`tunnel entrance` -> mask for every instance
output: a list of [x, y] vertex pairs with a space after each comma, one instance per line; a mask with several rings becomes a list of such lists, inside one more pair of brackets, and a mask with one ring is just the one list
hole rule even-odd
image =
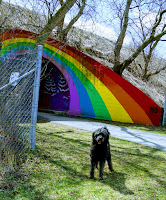
[[70, 97], [69, 88], [67, 82], [65, 78], [61, 72], [52, 62], [48, 62], [48, 60], [44, 58], [43, 57], [42, 64], [42, 69], [40, 86], [39, 101], [39, 108], [42, 109], [47, 109], [59, 111], [67, 111], [69, 108]]

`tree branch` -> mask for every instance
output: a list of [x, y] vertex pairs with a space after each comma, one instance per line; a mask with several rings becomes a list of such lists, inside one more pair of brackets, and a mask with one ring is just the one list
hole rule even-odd
[[156, 16], [156, 22], [153, 27], [152, 29], [151, 36], [154, 36], [156, 29], [159, 25], [162, 19], [163, 14], [166, 13], [166, 9], [162, 11], [161, 10], [160, 15], [158, 21]]
[[52, 16], [53, 17], [49, 19], [48, 22], [45, 27], [41, 30], [40, 35], [38, 39], [37, 44], [41, 44], [44, 45], [47, 40], [47, 39], [52, 31], [55, 27], [56, 26], [59, 24], [65, 15], [71, 8], [77, 0], [67, 0], [63, 5], [56, 13], [56, 14]]
[[125, 8], [123, 20], [123, 24], [121, 30], [121, 31], [115, 45], [114, 52], [115, 57], [114, 60], [114, 68], [120, 64], [120, 53], [123, 43], [124, 38], [128, 24], [128, 19], [129, 11], [132, 0], [127, 0], [127, 3]]
[[166, 66], [164, 66], [164, 67], [152, 73], [147, 74], [144, 78], [149, 79], [149, 77], [159, 74], [160, 72], [166, 69]]
[[148, 38], [143, 44], [139, 46], [135, 52], [127, 59], [121, 64], [118, 66], [118, 72], [121, 76], [123, 71], [123, 70], [132, 63], [134, 59], [138, 56], [143, 49], [148, 46], [151, 42], [160, 40], [160, 38], [166, 34], [166, 30], [161, 33], [153, 37]]
[[79, 12], [77, 14], [70, 22], [66, 28], [62, 31], [63, 39], [64, 40], [66, 41], [66, 38], [67, 34], [75, 22], [79, 19], [82, 14], [85, 7], [86, 0], [82, 0], [82, 6], [79, 6], [80, 8]]

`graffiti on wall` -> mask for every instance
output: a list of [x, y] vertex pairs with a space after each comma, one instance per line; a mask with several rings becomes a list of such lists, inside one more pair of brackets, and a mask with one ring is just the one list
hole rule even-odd
[[[63, 75], [52, 63], [48, 63], [46, 67], [46, 71], [44, 71], [43, 77], [41, 80], [40, 87], [39, 104], [39, 108], [46, 109], [48, 109], [60, 111], [67, 111], [69, 108], [69, 104], [70, 98], [68, 85]], [[45, 67], [45, 63], [48, 61], [44, 62], [43, 60], [43, 68]]]
[[[45, 106], [51, 109], [58, 109], [58, 103], [54, 96], [58, 95], [57, 91], [60, 91], [58, 84], [63, 82], [65, 79], [64, 86], [66, 89], [66, 93], [56, 98], [65, 100], [62, 106], [61, 104], [61, 109], [67, 109], [68, 114], [86, 117], [116, 121], [123, 122], [144, 124], [155, 125], [159, 125], [161, 116], [161, 107], [145, 94], [126, 80], [121, 77], [108, 68], [104, 66], [90, 57], [77, 50], [70, 46], [66, 46], [58, 41], [49, 38], [44, 47], [43, 54], [43, 58], [51, 61], [52, 65], [54, 65], [54, 69], [58, 71], [59, 75], [57, 73], [53, 73], [45, 79], [45, 82], [41, 82], [40, 107]], [[12, 31], [10, 30], [1, 33], [1, 41], [3, 41], [3, 45], [1, 51], [1, 55], [2, 57], [7, 54], [10, 49], [13, 53], [32, 48], [38, 35], [27, 31], [19, 30]]]

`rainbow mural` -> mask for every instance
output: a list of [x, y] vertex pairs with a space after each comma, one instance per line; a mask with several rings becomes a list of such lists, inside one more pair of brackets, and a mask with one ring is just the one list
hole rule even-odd
[[[145, 94], [126, 80], [121, 77], [108, 68], [104, 66], [90, 57], [70, 46], [66, 46], [62, 43], [53, 39], [49, 38], [44, 47], [43, 54], [43, 59], [51, 60], [52, 65], [58, 70], [58, 76], [60, 81], [64, 83], [64, 85], [61, 84], [61, 91], [65, 92], [66, 106], [67, 112], [69, 115], [73, 115], [107, 120], [132, 123], [153, 125], [157, 126], [160, 125], [161, 111], [161, 107]], [[2, 43], [1, 54], [2, 59], [8, 54], [12, 54], [34, 48], [38, 35], [34, 33], [22, 30], [6, 30], [0, 33], [0, 39]], [[42, 101], [42, 98], [50, 102], [50, 96], [48, 95], [56, 96], [55, 91], [59, 90], [55, 87], [53, 82], [52, 89], [53, 92], [46, 95], [46, 88], [43, 94], [41, 89], [41, 92], [39, 106], [46, 104], [46, 109], [50, 103]], [[64, 97], [60, 96], [61, 100], [62, 101]], [[45, 84], [48, 84], [49, 80], [47, 80]], [[54, 103], [52, 103], [52, 107], [48, 107], [52, 109]], [[55, 77], [52, 75], [51, 80]], [[46, 86], [42, 86], [43, 89]], [[66, 86], [66, 89], [62, 88]]]

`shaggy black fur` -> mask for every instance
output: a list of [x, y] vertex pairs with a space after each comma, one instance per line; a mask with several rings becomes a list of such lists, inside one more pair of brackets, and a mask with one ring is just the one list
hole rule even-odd
[[105, 127], [101, 127], [103, 128], [97, 129], [94, 133], [93, 131], [92, 138], [92, 142], [90, 154], [91, 160], [90, 177], [92, 180], [94, 177], [94, 173], [95, 167], [97, 167], [99, 163], [99, 179], [101, 180], [103, 179], [103, 175], [105, 162], [107, 160], [110, 171], [114, 171], [112, 166], [111, 155], [109, 141], [109, 136], [110, 134], [107, 128]]

